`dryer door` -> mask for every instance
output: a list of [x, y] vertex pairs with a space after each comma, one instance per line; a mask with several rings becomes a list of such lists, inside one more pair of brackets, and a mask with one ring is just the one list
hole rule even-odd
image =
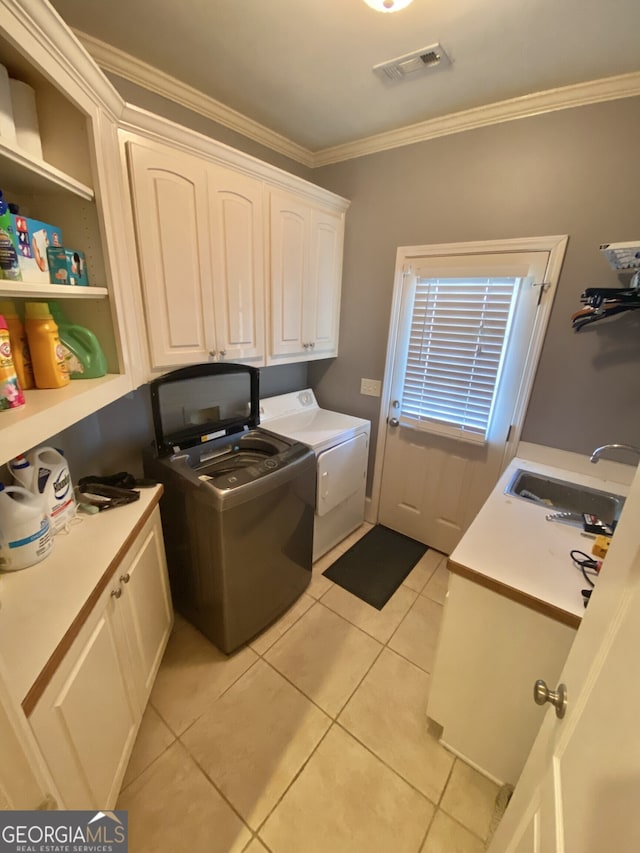
[[362, 433], [346, 441], [330, 448], [320, 454], [318, 458], [318, 471], [316, 511], [319, 517], [325, 515], [361, 488], [366, 478], [368, 455], [368, 436]]

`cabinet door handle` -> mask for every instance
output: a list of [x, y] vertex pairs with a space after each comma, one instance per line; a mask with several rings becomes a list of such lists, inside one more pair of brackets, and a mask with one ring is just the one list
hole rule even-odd
[[225, 357], [226, 355], [226, 350], [222, 349], [224, 350], [220, 350], [218, 354], [221, 359]]
[[565, 716], [567, 704], [567, 689], [565, 684], [559, 684], [556, 691], [550, 690], [544, 680], [540, 679], [535, 682], [533, 691], [534, 701], [539, 705], [543, 705], [548, 702], [555, 707], [556, 716], [561, 719]]
[[209, 353], [208, 353], [211, 358], [215, 359], [217, 355], [217, 352], [214, 350], [210, 350]]
[[119, 586], [118, 588], [112, 590], [111, 593], [111, 597], [118, 599], [122, 596], [122, 590]]
[[119, 577], [119, 580], [121, 583], [128, 584], [130, 580], [130, 574], [127, 572]]
[[309, 343], [309, 346], [312, 350], [315, 346], [315, 341]]

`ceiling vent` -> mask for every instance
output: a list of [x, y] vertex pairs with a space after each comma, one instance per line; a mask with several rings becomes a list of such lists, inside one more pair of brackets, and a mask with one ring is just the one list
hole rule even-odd
[[373, 72], [386, 82], [393, 82], [421, 75], [426, 72], [449, 66], [451, 62], [450, 58], [440, 44], [435, 44], [373, 66]]

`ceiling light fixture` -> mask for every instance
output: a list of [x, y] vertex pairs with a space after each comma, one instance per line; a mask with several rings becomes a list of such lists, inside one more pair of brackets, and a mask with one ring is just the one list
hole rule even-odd
[[363, 0], [367, 5], [373, 9], [380, 12], [394, 12], [399, 11], [407, 7], [414, 0]]

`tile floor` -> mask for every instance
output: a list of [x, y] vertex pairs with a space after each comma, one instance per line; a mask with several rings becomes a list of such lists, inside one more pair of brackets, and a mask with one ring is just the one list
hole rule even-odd
[[479, 853], [485, 849], [498, 787], [444, 749], [427, 731], [426, 703], [447, 579], [444, 556], [430, 549], [380, 612], [323, 577], [322, 571], [371, 527], [365, 525], [314, 565], [313, 579], [306, 592], [279, 621], [237, 653], [227, 658], [178, 615], [129, 765], [117, 808], [128, 809], [131, 853], [241, 853], [390, 853]]

